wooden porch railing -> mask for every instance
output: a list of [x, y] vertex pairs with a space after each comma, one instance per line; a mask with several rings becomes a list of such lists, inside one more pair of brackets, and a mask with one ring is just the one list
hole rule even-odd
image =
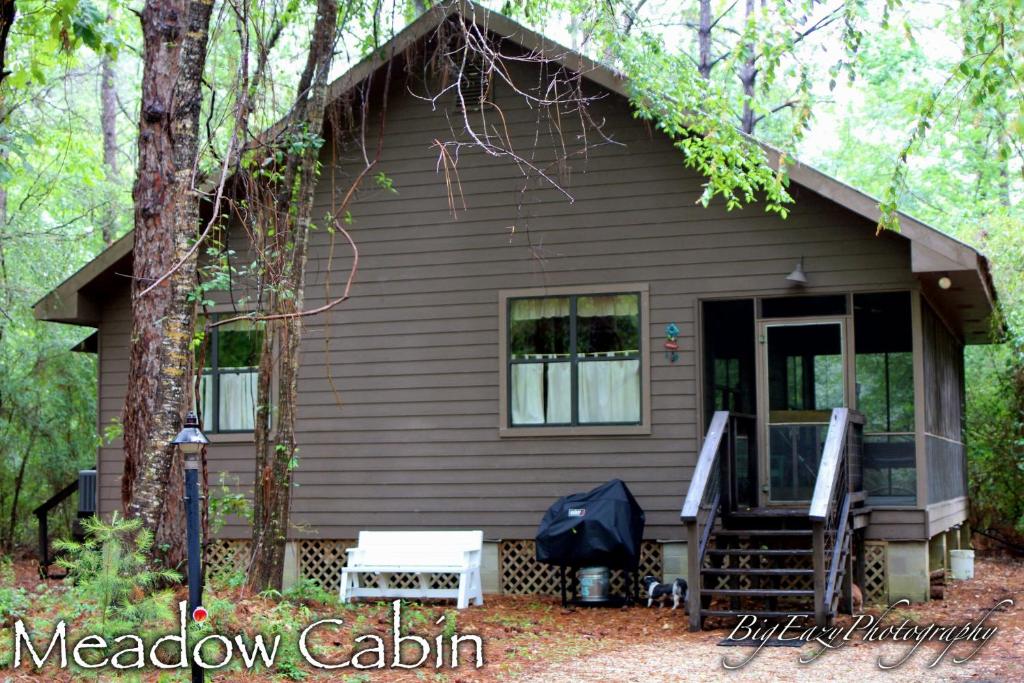
[[864, 418], [859, 412], [845, 408], [835, 408], [832, 413], [814, 490], [808, 513], [813, 531], [814, 607], [816, 624], [827, 627], [838, 599], [837, 580], [841, 563], [845, 561], [847, 565], [844, 575], [847, 584], [851, 578], [851, 539], [850, 509], [862, 497], [859, 491], [860, 478], [857, 474], [860, 462]]
[[701, 586], [701, 570], [710, 537], [721, 509], [732, 509], [735, 504], [733, 478], [730, 474], [735, 465], [735, 456], [737, 436], [737, 424], [743, 420], [754, 420], [752, 416], [732, 414], [728, 411], [716, 411], [713, 416], [699, 455], [689, 489], [681, 511], [681, 519], [687, 528], [688, 600], [690, 630], [700, 630], [702, 593]]

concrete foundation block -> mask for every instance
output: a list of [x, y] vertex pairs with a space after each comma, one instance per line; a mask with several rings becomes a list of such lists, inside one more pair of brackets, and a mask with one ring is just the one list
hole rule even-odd
[[890, 541], [886, 548], [886, 578], [890, 603], [903, 599], [908, 599], [912, 602], [923, 602], [929, 600], [930, 588], [929, 555], [929, 543], [925, 541]]
[[484, 541], [482, 549], [481, 560], [481, 582], [483, 592], [489, 594], [501, 594], [501, 589], [499, 547], [501, 541]]
[[285, 546], [284, 564], [282, 580], [282, 588], [286, 590], [293, 586], [299, 580], [300, 570], [299, 543], [295, 541], [288, 541]]
[[668, 582], [674, 581], [677, 578], [682, 578], [689, 581], [688, 575], [688, 564], [687, 543], [679, 541], [665, 541], [663, 544], [663, 581]]

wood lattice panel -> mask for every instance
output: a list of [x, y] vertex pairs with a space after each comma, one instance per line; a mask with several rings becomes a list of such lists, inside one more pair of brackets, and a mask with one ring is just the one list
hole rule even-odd
[[[341, 571], [347, 560], [346, 549], [356, 547], [357, 542], [353, 540], [306, 539], [299, 542], [299, 576], [314, 581], [327, 590], [335, 591], [340, 588]], [[401, 573], [387, 575], [388, 586], [392, 588], [419, 588], [420, 584], [418, 574]], [[431, 576], [429, 584], [430, 588], [458, 588], [458, 576], [454, 574], [439, 574]], [[373, 574], [364, 574], [360, 576], [361, 585], [379, 585], [380, 576]]]
[[[813, 575], [799, 574], [792, 574], [781, 577], [779, 581], [779, 588], [790, 590], [814, 590], [814, 584]], [[787, 555], [782, 562], [783, 567], [787, 569], [813, 569], [813, 557], [804, 555]]]
[[[536, 548], [534, 540], [507, 540], [501, 542], [499, 550], [500, 576], [501, 590], [503, 594], [529, 595], [533, 594], [556, 595], [560, 593], [559, 572], [557, 567], [541, 563], [536, 560]], [[640, 577], [651, 575], [661, 580], [663, 576], [663, 549], [660, 543], [645, 540], [641, 547], [639, 570]], [[622, 571], [616, 570], [611, 573], [610, 582], [612, 592], [621, 592], [625, 586], [626, 576]]]
[[863, 586], [861, 586], [865, 604], [872, 603], [888, 604], [888, 595], [886, 587], [886, 546], [884, 542], [864, 542], [864, 551]]
[[333, 591], [338, 590], [340, 586], [341, 571], [346, 561], [346, 549], [357, 545], [355, 540], [347, 540], [304, 539], [299, 542], [299, 577], [314, 581], [325, 589]]
[[214, 576], [244, 571], [250, 557], [251, 542], [247, 540], [233, 540], [219, 539], [213, 541], [207, 546], [205, 556], [205, 570], [208, 576]]

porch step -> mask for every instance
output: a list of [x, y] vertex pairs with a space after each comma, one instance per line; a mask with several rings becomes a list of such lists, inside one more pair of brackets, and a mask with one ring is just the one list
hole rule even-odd
[[814, 553], [812, 549], [751, 549], [729, 548], [710, 548], [706, 550], [706, 554], [713, 555], [751, 555], [774, 556], [788, 556], [792, 555], [801, 556], [810, 556]]
[[800, 536], [812, 536], [812, 530], [808, 529], [716, 529], [713, 533], [717, 536], [764, 536], [777, 537]]
[[806, 519], [810, 508], [788, 508], [766, 507], [764, 508], [755, 508], [736, 510], [728, 513], [723, 517], [731, 519], [747, 518], [760, 519], [768, 517], [775, 518], [791, 518]]
[[813, 569], [766, 568], [705, 568], [701, 570], [702, 574], [716, 575], [761, 576], [780, 576], [803, 575], [809, 576], [813, 575]]
[[814, 612], [799, 611], [759, 610], [755, 609], [733, 610], [725, 610], [701, 609], [701, 615], [707, 617], [738, 617], [744, 615], [753, 615], [765, 618], [783, 618], [792, 616], [808, 618], [814, 618]]
[[702, 587], [700, 592], [722, 596], [743, 597], [814, 597], [814, 590], [788, 589], [731, 589]]

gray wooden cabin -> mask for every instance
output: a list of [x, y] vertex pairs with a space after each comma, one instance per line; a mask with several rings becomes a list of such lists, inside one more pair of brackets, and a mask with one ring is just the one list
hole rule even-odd
[[[515, 163], [466, 149], [458, 161], [455, 215], [434, 141], [453, 140], [453, 98], [431, 103], [415, 95], [423, 57], [446, 17], [432, 10], [332, 85], [332, 107], [343, 107], [394, 59], [382, 156], [374, 171], [386, 172], [397, 192], [366, 183], [351, 208], [361, 262], [352, 299], [330, 313], [306, 320], [299, 412], [300, 453], [288, 577], [309, 576], [336, 586], [344, 548], [364, 529], [483, 529], [488, 540], [484, 586], [489, 592], [552, 592], [556, 574], [533, 560], [532, 538], [544, 510], [557, 498], [619, 477], [629, 485], [648, 515], [641, 571], [688, 578], [708, 615], [762, 597], [764, 612], [793, 610], [790, 591], [817, 601], [806, 612], [834, 611], [843, 581], [855, 575], [870, 599], [928, 599], [929, 571], [945, 564], [947, 551], [966, 542], [967, 491], [963, 425], [963, 345], [988, 343], [996, 301], [986, 259], [974, 249], [906, 215], [900, 232], [876, 235], [877, 201], [803, 164], [791, 166], [793, 213], [784, 220], [756, 205], [733, 211], [697, 205], [703, 182], [666, 137], [635, 118], [618, 75], [494, 13], [465, 5], [463, 14], [511, 49], [540, 52], [548, 62], [582, 74], [590, 117], [615, 144], [600, 144], [560, 165], [557, 178], [575, 200], [537, 180], [522, 194], [523, 176]], [[133, 239], [129, 233], [40, 301], [35, 310], [39, 319], [97, 328], [100, 429], [121, 417], [126, 384], [130, 327], [129, 280]], [[244, 490], [252, 479], [251, 328], [222, 327], [203, 389], [211, 478], [222, 472]], [[345, 243], [321, 229], [312, 235], [307, 306], [320, 306], [340, 291], [351, 262]], [[549, 162], [556, 140], [551, 126], [500, 81], [490, 94], [521, 147]], [[317, 208], [329, 212], [363, 164], [333, 116]], [[108, 514], [120, 508], [121, 444], [99, 448], [99, 510]], [[230, 563], [249, 532], [235, 519], [211, 549], [210, 564]], [[581, 118], [565, 115], [559, 140], [575, 139]], [[537, 83], [536, 64], [516, 66], [526, 83]], [[676, 351], [664, 346], [671, 323], [679, 328]], [[243, 233], [232, 231], [228, 246], [244, 254]], [[226, 293], [214, 312], [233, 310]]]

